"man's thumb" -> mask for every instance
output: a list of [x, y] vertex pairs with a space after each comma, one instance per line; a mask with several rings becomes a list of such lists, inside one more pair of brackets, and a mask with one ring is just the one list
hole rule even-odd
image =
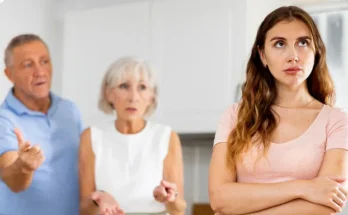
[[23, 144], [22, 142], [22, 146], [21, 144], [20, 148], [22, 151], [27, 151], [31, 148], [31, 144], [27, 141]]
[[97, 192], [95, 192], [91, 195], [91, 199], [95, 201], [98, 201], [100, 197], [100, 194]]

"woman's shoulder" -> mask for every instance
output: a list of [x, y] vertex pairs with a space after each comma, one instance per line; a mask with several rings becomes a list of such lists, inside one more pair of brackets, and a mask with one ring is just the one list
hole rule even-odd
[[327, 116], [330, 121], [334, 121], [338, 120], [347, 119], [348, 115], [348, 110], [344, 108], [331, 106], [325, 105], [325, 107], [327, 110]]
[[331, 106], [325, 105], [325, 106], [328, 110], [330, 115], [333, 116], [347, 116], [348, 114], [348, 110], [345, 108]]
[[173, 132], [173, 127], [168, 124], [163, 123], [161, 122], [150, 120], [148, 120], [146, 125], [148, 129], [154, 131], [159, 131], [157, 132], [162, 131]]
[[114, 121], [105, 121], [101, 122], [95, 123], [86, 127], [85, 129], [82, 133], [82, 135], [86, 135], [91, 137], [92, 139], [94, 136], [98, 136], [104, 132], [110, 130], [110, 129], [114, 129]]
[[114, 129], [115, 124], [115, 120], [106, 120], [98, 122], [97, 122], [91, 125], [90, 126], [89, 128], [94, 130], [98, 130], [102, 131], [110, 129]]
[[327, 117], [329, 126], [332, 125], [334, 125], [338, 123], [343, 124], [341, 123], [346, 124], [348, 125], [348, 110], [344, 108], [337, 107], [325, 106], [328, 114], [326, 115]]
[[222, 112], [220, 120], [232, 120], [236, 118], [237, 118], [238, 112], [240, 105], [240, 103], [233, 103], [229, 105], [230, 106], [225, 107], [224, 111]]

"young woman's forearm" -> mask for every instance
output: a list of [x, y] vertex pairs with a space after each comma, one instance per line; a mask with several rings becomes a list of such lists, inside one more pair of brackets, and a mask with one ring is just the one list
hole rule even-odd
[[264, 184], [233, 183], [226, 183], [222, 185], [217, 189], [211, 192], [210, 198], [211, 200], [211, 205], [214, 211], [226, 215], [235, 215], [246, 214], [267, 209], [276, 206], [289, 202], [296, 199], [300, 198], [303, 192], [302, 187], [304, 187], [304, 181], [289, 181], [280, 183]]
[[337, 213], [332, 209], [328, 207], [312, 203], [301, 199], [297, 199], [290, 202], [261, 211], [247, 214], [248, 215], [294, 215], [292, 214], [301, 215], [306, 215], [310, 214], [321, 215], [333, 215]]

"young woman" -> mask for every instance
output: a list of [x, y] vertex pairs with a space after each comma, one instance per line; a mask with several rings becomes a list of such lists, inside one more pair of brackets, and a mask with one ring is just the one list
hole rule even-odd
[[283, 215], [333, 214], [342, 211], [347, 199], [347, 190], [344, 183], [348, 176], [348, 114], [343, 110], [333, 107], [335, 93], [326, 62], [326, 50], [317, 28], [310, 15], [298, 7], [291, 6], [278, 8], [266, 17], [259, 28], [247, 67], [246, 81], [243, 86], [241, 102], [230, 106], [223, 115], [217, 129], [211, 161], [209, 181], [209, 193], [212, 207], [217, 214], [230, 215], [240, 214]]
[[145, 119], [155, 110], [157, 103], [157, 87], [152, 70], [147, 63], [136, 58], [125, 57], [116, 61], [107, 72], [102, 83], [99, 108], [107, 114], [116, 113], [116, 119], [98, 126], [93, 126], [84, 131], [81, 138], [80, 153], [80, 178], [81, 214], [94, 214], [99, 213], [109, 215], [136, 214], [148, 215], [153, 214], [163, 215], [168, 213], [172, 215], [183, 215], [186, 207], [183, 194], [183, 162], [181, 144], [178, 136], [169, 126], [156, 123]]

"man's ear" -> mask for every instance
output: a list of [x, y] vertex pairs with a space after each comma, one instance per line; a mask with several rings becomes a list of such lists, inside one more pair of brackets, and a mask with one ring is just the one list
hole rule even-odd
[[7, 78], [13, 83], [14, 81], [14, 76], [13, 71], [11, 71], [7, 66], [4, 70], [4, 72]]
[[267, 60], [263, 49], [260, 49], [259, 45], [258, 47], [258, 51], [259, 55], [264, 67], [267, 67]]

